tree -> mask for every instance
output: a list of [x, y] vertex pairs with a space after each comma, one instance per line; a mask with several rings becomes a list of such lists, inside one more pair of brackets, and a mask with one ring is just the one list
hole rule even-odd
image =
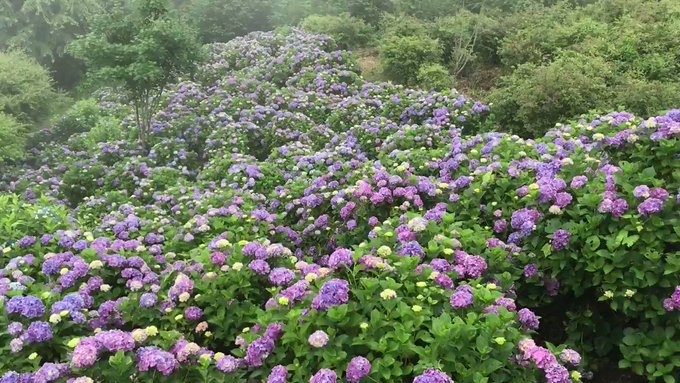
[[395, 5], [393, 0], [348, 0], [348, 9], [351, 15], [355, 17], [361, 18], [369, 24], [375, 26], [379, 25], [380, 22], [384, 15], [395, 11]]
[[82, 65], [65, 52], [66, 46], [79, 35], [87, 32], [90, 18], [100, 9], [101, 1], [95, 0], [0, 0], [0, 49], [4, 50], [11, 49], [24, 51], [42, 65], [50, 69], [54, 74], [55, 79], [59, 85], [65, 88], [70, 88], [77, 82], [82, 74]]
[[11, 162], [22, 159], [25, 153], [26, 133], [23, 126], [13, 117], [0, 112], [0, 164], [7, 162]]
[[272, 29], [271, 19], [272, 15], [272, 2], [268, 0], [195, 0], [186, 6], [191, 21], [197, 28], [203, 43], [220, 42], [226, 42], [236, 37], [255, 31], [267, 31]]
[[21, 123], [33, 126], [46, 120], [54, 109], [59, 98], [52, 86], [52, 80], [47, 71], [28, 55], [20, 52], [0, 52], [0, 112], [12, 116]]
[[182, 75], [193, 73], [202, 50], [196, 32], [171, 11], [165, 0], [135, 0], [130, 4], [124, 1], [116, 3], [108, 12], [100, 15], [95, 19], [90, 33], [71, 44], [70, 48], [74, 55], [84, 60], [92, 77], [103, 82], [119, 84], [125, 91], [126, 95], [134, 108], [140, 143], [146, 147], [152, 117], [156, 110], [164, 90], [168, 84]]
[[341, 49], [351, 49], [365, 46], [372, 38], [373, 31], [371, 27], [365, 23], [362, 19], [351, 16], [347, 13], [344, 13], [339, 16], [330, 16], [312, 15], [304, 19], [300, 25], [306, 32], [317, 34], [328, 35], [332, 37]]

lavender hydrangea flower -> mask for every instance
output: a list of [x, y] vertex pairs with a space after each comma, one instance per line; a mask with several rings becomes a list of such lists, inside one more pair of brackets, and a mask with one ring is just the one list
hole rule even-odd
[[92, 366], [96, 363], [98, 356], [98, 350], [94, 342], [88, 342], [84, 341], [79, 344], [75, 348], [71, 359], [71, 363], [74, 367], [83, 369], [88, 368]]
[[357, 383], [370, 375], [372, 367], [370, 361], [363, 357], [359, 356], [351, 359], [348, 365], [346, 372], [346, 378], [349, 383]]
[[552, 248], [557, 251], [563, 250], [567, 248], [569, 244], [570, 237], [570, 233], [565, 230], [561, 229], [556, 231], [553, 235], [552, 242]]
[[33, 383], [44, 383], [55, 382], [66, 376], [70, 371], [67, 364], [57, 364], [48, 362], [42, 365], [38, 371], [33, 375]]
[[397, 252], [397, 256], [416, 257], [422, 258], [425, 254], [425, 252], [421, 245], [416, 241], [410, 241], [402, 244]]
[[634, 189], [633, 194], [636, 198], [640, 199], [647, 198], [650, 196], [650, 189], [648, 186], [644, 185], [639, 185], [641, 186], [638, 186]]
[[52, 339], [53, 335], [52, 329], [49, 323], [45, 322], [34, 322], [29, 325], [26, 331], [25, 336], [26, 340], [29, 344], [33, 344], [46, 342]]
[[114, 353], [120, 351], [132, 351], [135, 347], [135, 341], [131, 334], [127, 332], [119, 330], [108, 330], [110, 331], [105, 331], [95, 334], [94, 339], [100, 349]]
[[216, 364], [217, 369], [226, 374], [231, 374], [237, 371], [241, 364], [239, 360], [231, 355], [227, 355], [220, 359]]
[[346, 304], [349, 300], [349, 284], [347, 281], [339, 279], [332, 279], [324, 284], [320, 290], [319, 294], [314, 299], [312, 303], [312, 308], [319, 311], [327, 311], [330, 307]]
[[332, 268], [337, 268], [343, 265], [351, 267], [353, 264], [353, 257], [352, 259], [353, 252], [347, 249], [339, 248], [334, 251], [330, 256], [328, 260], [328, 266]]
[[310, 378], [309, 383], [337, 383], [337, 376], [334, 370], [326, 369], [321, 369], [314, 375]]
[[265, 275], [269, 274], [270, 270], [270, 266], [269, 265], [266, 261], [259, 259], [254, 259], [249, 265], [249, 269], [259, 275]]
[[638, 212], [643, 216], [647, 216], [658, 213], [663, 210], [664, 201], [656, 198], [649, 198], [644, 201], [638, 206]]
[[519, 320], [524, 329], [531, 330], [538, 330], [540, 322], [538, 318], [533, 311], [526, 308], [523, 308], [518, 311]]
[[21, 297], [23, 296], [14, 296], [6, 304], [5, 309], [8, 315], [19, 315], [31, 319], [42, 317], [45, 313], [45, 307], [41, 300], [32, 296]]
[[274, 350], [275, 346], [274, 340], [266, 336], [264, 336], [251, 343], [248, 347], [246, 351], [246, 355], [245, 362], [248, 366], [253, 367], [261, 367], [264, 363], [264, 362]]
[[292, 282], [295, 277], [295, 272], [289, 269], [278, 267], [280, 268], [275, 268], [270, 272], [269, 277], [270, 282], [275, 286], [287, 286]]
[[140, 348], [137, 352], [136, 359], [137, 363], [137, 367], [140, 372], [147, 372], [152, 370], [156, 370], [165, 376], [169, 376], [179, 369], [179, 363], [173, 354], [153, 346]]
[[650, 190], [649, 194], [651, 198], [655, 198], [660, 200], [662, 201], [666, 201], [670, 196], [670, 194], [665, 189], [661, 188], [654, 188]]
[[538, 269], [537, 265], [533, 264], [529, 264], [525, 266], [524, 270], [524, 274], [525, 278], [529, 279], [538, 274]]
[[572, 381], [570, 378], [569, 371], [565, 367], [556, 363], [548, 366], [545, 370], [545, 376], [548, 383], [571, 383]]
[[459, 286], [451, 297], [450, 302], [452, 308], [457, 309], [461, 309], [466, 308], [472, 305], [474, 299], [472, 287], [464, 285], [465, 286]]
[[203, 315], [203, 311], [198, 307], [194, 306], [190, 306], [185, 310], [185, 314], [184, 314], [186, 319], [192, 321], [197, 321], [201, 319]]
[[447, 375], [441, 371], [434, 369], [428, 369], [422, 374], [416, 377], [413, 381], [413, 383], [454, 383], [452, 379]]
[[560, 354], [560, 359], [563, 363], [567, 363], [575, 367], [579, 366], [581, 361], [581, 357], [579, 353], [572, 349], [564, 349]]
[[663, 302], [664, 309], [668, 312], [672, 312], [678, 310], [680, 310], [680, 286], [676, 286], [675, 290], [671, 296], [671, 297], [665, 299]]
[[316, 348], [321, 348], [325, 347], [329, 340], [328, 336], [325, 332], [321, 330], [317, 330], [309, 336], [308, 341], [308, 343], [312, 346]]
[[282, 365], [278, 365], [273, 368], [267, 380], [267, 383], [287, 383], [288, 372], [286, 367]]
[[13, 322], [8, 325], [8, 331], [9, 335], [13, 337], [17, 337], [21, 335], [24, 329], [22, 324], [18, 322]]
[[157, 302], [158, 299], [155, 293], [144, 293], [140, 298], [140, 306], [144, 308], [151, 308], [155, 306]]

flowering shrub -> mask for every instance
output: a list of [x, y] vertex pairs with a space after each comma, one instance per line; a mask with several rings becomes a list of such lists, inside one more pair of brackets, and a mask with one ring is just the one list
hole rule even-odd
[[[98, 146], [75, 151], [78, 134], [63, 145], [47, 148], [38, 161], [7, 169], [1, 187], [20, 196], [1, 196], [0, 230], [6, 241], [0, 263], [0, 350], [13, 357], [0, 359], [1, 382], [113, 381], [282, 382], [579, 382], [613, 361], [651, 380], [673, 381], [677, 369], [679, 293], [678, 191], [680, 184], [677, 156], [680, 111], [644, 120], [621, 111], [559, 126], [541, 139], [529, 140], [502, 133], [486, 133], [489, 107], [450, 90], [439, 94], [362, 81], [348, 52], [334, 51], [328, 39], [294, 30], [289, 33], [257, 33], [212, 47], [213, 59], [205, 65], [195, 82], [174, 85], [152, 123], [148, 152], [125, 140], [102, 141]], [[50, 207], [51, 221], [29, 213]]]

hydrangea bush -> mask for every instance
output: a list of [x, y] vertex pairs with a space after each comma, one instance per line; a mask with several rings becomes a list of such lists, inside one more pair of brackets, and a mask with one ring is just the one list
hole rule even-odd
[[[11, 358], [0, 359], [1, 382], [285, 382], [577, 382], [591, 377], [610, 361], [654, 381], [674, 382], [680, 341], [679, 143], [680, 111], [644, 120], [624, 112], [592, 116], [558, 127], [534, 141], [490, 131], [489, 107], [454, 91], [429, 92], [363, 81], [350, 52], [336, 50], [332, 40], [296, 31], [255, 34], [210, 47], [212, 57], [194, 81], [174, 85], [153, 120], [148, 152], [130, 140], [102, 140], [94, 147], [83, 146], [90, 132], [75, 134], [63, 145], [44, 145], [38, 159], [3, 171], [1, 196], [3, 246], [0, 273], [0, 350]], [[100, 108], [115, 110], [121, 127], [136, 129], [125, 107], [102, 102]], [[47, 221], [43, 216], [16, 218], [36, 210], [51, 212]]]

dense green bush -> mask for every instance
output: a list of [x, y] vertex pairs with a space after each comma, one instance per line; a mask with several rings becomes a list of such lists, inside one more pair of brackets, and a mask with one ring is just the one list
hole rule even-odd
[[525, 63], [531, 63], [538, 64], [555, 59], [560, 50], [573, 50], [588, 53], [592, 50], [599, 50], [601, 47], [592, 47], [593, 41], [601, 41], [608, 33], [608, 26], [604, 23], [584, 14], [565, 3], [561, 3], [556, 6], [548, 8], [531, 9], [515, 16], [514, 26], [503, 39], [498, 47], [498, 52], [504, 66], [509, 68]]
[[426, 35], [429, 33], [430, 23], [411, 16], [403, 15], [391, 15], [384, 18], [381, 27], [381, 33], [383, 38], [387, 38], [395, 36], [401, 37], [420, 36]]
[[391, 36], [384, 40], [381, 47], [380, 54], [385, 73], [393, 80], [405, 84], [417, 84], [418, 72], [423, 65], [441, 63], [442, 51], [438, 41], [426, 36]]
[[338, 16], [329, 16], [313, 15], [306, 18], [301, 22], [301, 26], [305, 31], [316, 34], [328, 35], [332, 37], [341, 49], [350, 49], [364, 46], [371, 41], [373, 32], [372, 28], [366, 24], [363, 20], [352, 16], [348, 13], [344, 13]]
[[9, 161], [9, 162], [21, 159], [24, 157], [26, 140], [24, 127], [11, 116], [0, 112], [0, 164]]
[[52, 80], [47, 71], [28, 55], [18, 52], [0, 52], [0, 112], [14, 116], [18, 121], [28, 124], [35, 124], [46, 120], [56, 105], [59, 97], [52, 87]]
[[594, 58], [579, 54], [564, 54], [551, 63], [540, 65], [529, 63], [521, 65], [511, 74], [502, 78], [500, 87], [493, 92], [490, 97], [494, 105], [494, 110], [497, 117], [515, 133], [537, 138], [565, 116], [573, 117], [611, 103], [612, 89], [610, 89], [612, 70], [610, 65], [601, 58]]
[[66, 111], [55, 124], [53, 131], [53, 139], [58, 140], [66, 140], [73, 134], [86, 132], [93, 128], [97, 123], [101, 115], [99, 104], [95, 99], [85, 99], [77, 102]]
[[425, 89], [436, 90], [440, 91], [451, 88], [453, 85], [453, 78], [447, 69], [442, 64], [430, 64], [422, 66], [419, 70], [417, 78], [419, 85]]

